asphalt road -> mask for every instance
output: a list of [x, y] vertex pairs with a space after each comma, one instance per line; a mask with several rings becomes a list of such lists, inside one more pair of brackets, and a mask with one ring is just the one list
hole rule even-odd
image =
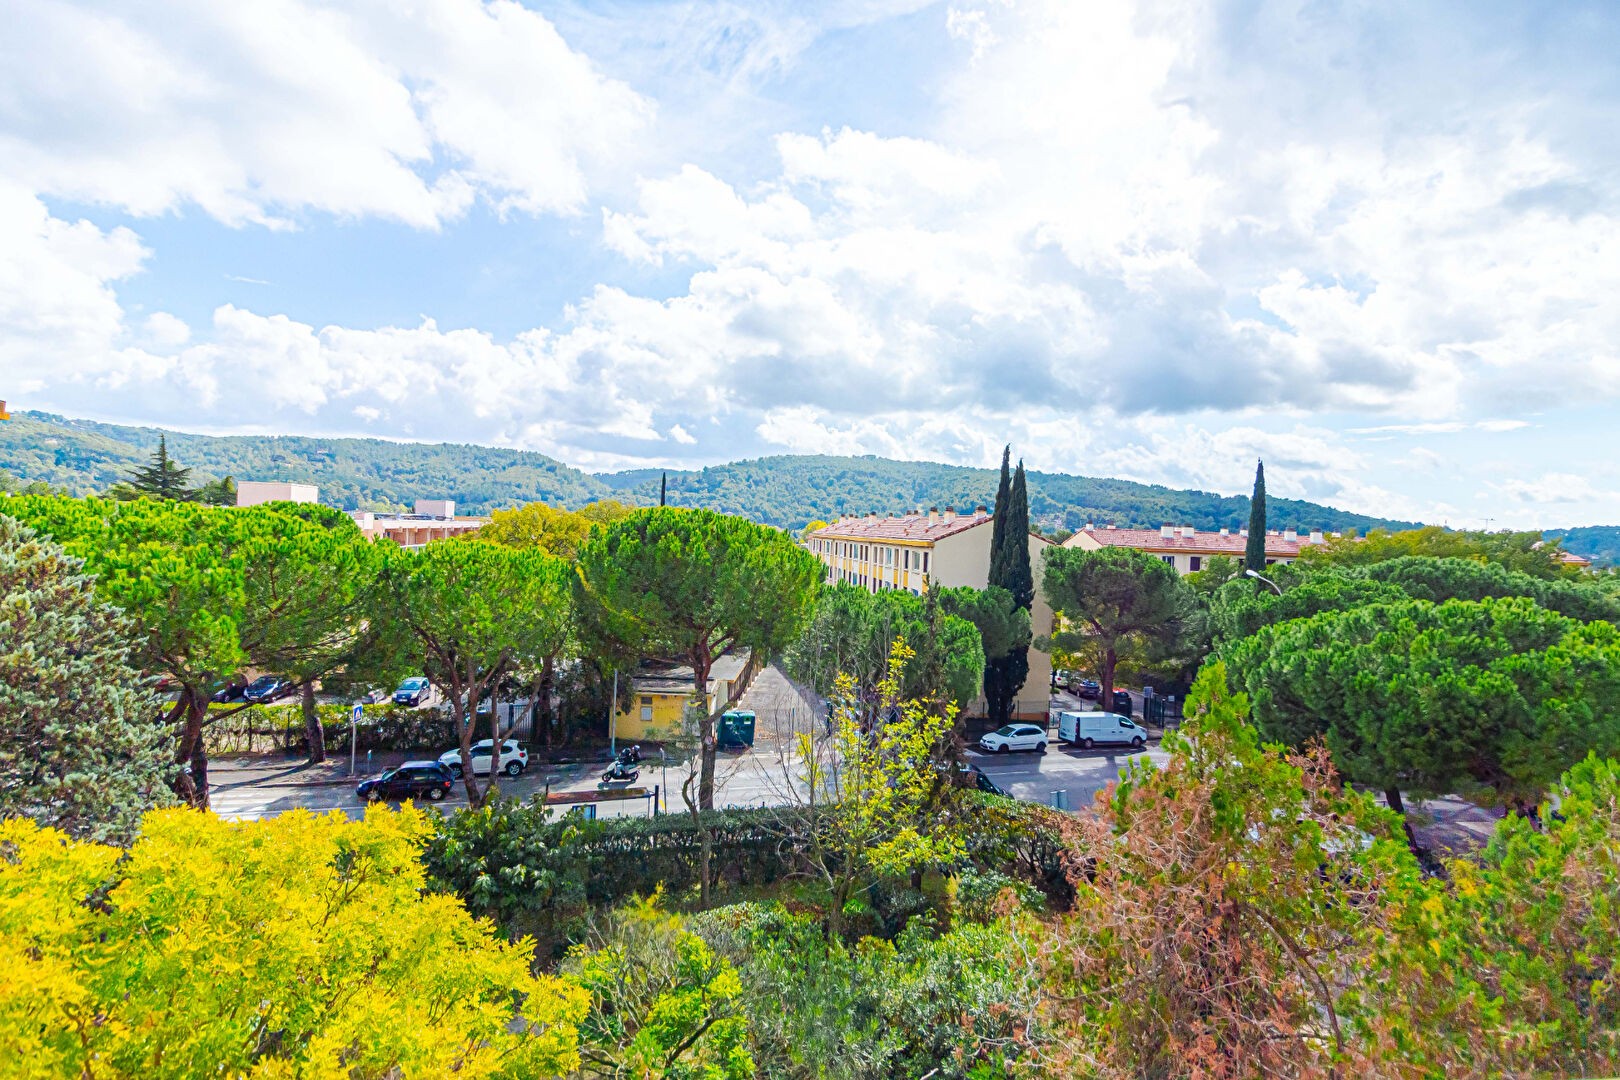
[[[741, 704], [759, 714], [757, 745], [750, 751], [723, 751], [718, 762], [716, 804], [722, 807], [781, 805], [793, 801], [799, 769], [792, 758], [800, 732], [818, 729], [825, 708], [773, 666], [760, 673]], [[358, 817], [365, 807], [354, 791], [359, 778], [347, 777], [347, 763], [340, 754], [323, 766], [307, 767], [300, 762], [265, 758], [221, 759], [211, 769], [213, 807], [221, 816], [241, 820], [262, 818], [298, 808], [322, 811], [337, 809]], [[1098, 791], [1117, 778], [1126, 761], [1134, 756], [1161, 763], [1165, 757], [1154, 744], [1140, 754], [1101, 748], [1089, 751], [1058, 745], [1055, 733], [1047, 754], [1021, 753], [988, 756], [970, 748], [967, 756], [1007, 793], [1022, 800], [1052, 805], [1055, 792], [1062, 792], [1065, 807], [1077, 811], [1090, 805]], [[527, 800], [547, 789], [587, 796], [601, 791], [597, 781], [606, 762], [557, 765], [537, 762], [522, 777], [501, 781], [502, 792]], [[688, 774], [686, 764], [672, 763], [666, 767], [655, 753], [642, 762], [637, 787], [651, 793], [657, 786], [664, 811], [682, 811], [681, 787]], [[597, 804], [598, 815], [649, 814], [652, 804], [645, 798]], [[435, 805], [449, 811], [468, 805], [459, 784], [449, 798]], [[1055, 692], [1053, 709], [1078, 708], [1081, 702], [1062, 692]], [[385, 765], [379, 761], [371, 771], [380, 772]]]
[[1055, 792], [1063, 792], [1063, 808], [1076, 811], [1090, 806], [1098, 792], [1117, 779], [1129, 760], [1139, 759], [1161, 764], [1168, 758], [1155, 744], [1135, 754], [1126, 749], [1098, 748], [1087, 750], [1062, 746], [1053, 741], [1045, 755], [1028, 752], [1001, 754], [986, 754], [975, 749], [968, 752], [968, 758], [1007, 794], [1024, 801], [1053, 805]]

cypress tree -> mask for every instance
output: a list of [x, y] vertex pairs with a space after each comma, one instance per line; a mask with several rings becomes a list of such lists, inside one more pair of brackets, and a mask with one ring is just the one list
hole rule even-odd
[[[1019, 607], [1027, 611], [1032, 604], [1034, 589], [1029, 556], [1029, 520], [1026, 478], [1022, 460], [1010, 480], [1006, 471], [1010, 449], [1004, 456], [1002, 484], [998, 493], [994, 519], [988, 584], [1006, 589]], [[986, 660], [984, 683], [987, 710], [993, 723], [1002, 724], [1010, 720], [1013, 704], [1028, 675], [1028, 644], [1026, 640], [998, 658]]]
[[187, 487], [191, 469], [181, 467], [167, 453], [165, 436], [160, 434], [160, 445], [152, 456], [149, 464], [135, 469], [129, 479], [130, 487], [140, 494], [152, 496], [159, 499], [189, 501], [196, 494]]
[[1261, 574], [1266, 567], [1265, 545], [1267, 525], [1265, 484], [1262, 461], [1257, 461], [1257, 468], [1251, 500], [1251, 509], [1244, 564], [1247, 569]]
[[993, 567], [1006, 532], [1006, 516], [1010, 508], [1010, 444], [1004, 447], [999, 484], [993, 506], [991, 550], [992, 569], [991, 573], [993, 579], [994, 571]]
[[662, 507], [666, 505], [667, 491], [667, 472], [663, 472], [661, 476], [659, 506]]

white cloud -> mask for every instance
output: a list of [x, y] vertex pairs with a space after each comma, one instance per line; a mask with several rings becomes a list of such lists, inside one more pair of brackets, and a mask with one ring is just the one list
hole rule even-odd
[[1599, 493], [1588, 478], [1573, 473], [1549, 471], [1532, 478], [1509, 479], [1492, 483], [1491, 487], [1505, 497], [1518, 503], [1537, 505], [1552, 505], [1588, 502], [1599, 497]]
[[[21, 366], [23, 390], [157, 420], [179, 392], [208, 407], [245, 399], [284, 426], [529, 445], [583, 465], [700, 462], [764, 451], [862, 452], [985, 464], [1012, 438], [1039, 467], [1244, 492], [1257, 455], [1268, 460], [1275, 492], [1400, 517], [1439, 517], [1464, 486], [1525, 502], [1537, 481], [1486, 482], [1503, 470], [1470, 451], [1445, 464], [1411, 438], [1445, 435], [1457, 447], [1526, 428], [1514, 443], [1546, 435], [1573, 396], [1594, 409], [1620, 404], [1620, 209], [1591, 141], [1557, 128], [1580, 102], [1533, 82], [1463, 70], [1450, 87], [1430, 54], [1384, 49], [1376, 10], [1339, 10], [1302, 23], [1289, 2], [1251, 4], [1249, 34], [1228, 10], [1186, 0], [958, 2], [927, 14], [959, 41], [925, 78], [921, 115], [855, 126], [855, 107], [756, 138], [775, 158], [744, 168], [679, 126], [752, 109], [734, 127], [698, 133], [726, 146], [768, 123], [757, 80], [783, 75], [828, 26], [859, 27], [920, 2], [659, 9], [631, 26], [598, 18], [594, 42], [634, 33], [627, 51], [680, 43], [658, 81], [701, 68], [718, 101], [681, 116], [604, 75], [542, 16], [505, 0], [432, 0], [407, 8], [371, 0], [147, 8], [26, 4], [0, 56], [0, 230], [0, 358]], [[129, 328], [114, 291], [150, 254], [133, 231], [53, 218], [41, 193], [152, 214], [200, 208], [222, 221], [307, 224], [314, 212], [438, 227], [481, 198], [507, 213], [591, 211], [581, 232], [623, 258], [550, 324], [505, 337], [468, 328], [321, 325], [274, 300], [217, 307], [209, 327], [157, 312]], [[1443, 473], [1429, 496], [1392, 494], [1416, 476]], [[1616, 505], [1595, 485], [1560, 484], [1594, 507]], [[692, 150], [665, 162], [642, 145]]]
[[584, 208], [590, 170], [604, 168], [650, 117], [650, 105], [622, 84], [605, 78], [562, 40], [548, 19], [509, 0], [432, 0], [408, 6], [373, 0], [328, 4], [305, 0], [230, 3], [178, 0], [136, 8], [24, 0], [8, 9], [8, 32], [0, 37], [0, 156], [11, 179], [33, 190], [153, 215], [194, 205], [223, 222], [279, 224], [312, 210], [346, 217], [376, 215], [427, 228], [454, 217], [481, 195], [504, 209], [571, 212]]

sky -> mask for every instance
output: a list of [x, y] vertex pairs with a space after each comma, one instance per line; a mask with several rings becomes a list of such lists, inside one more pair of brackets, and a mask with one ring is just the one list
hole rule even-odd
[[1620, 524], [1620, 4], [1039, 0], [484, 3], [480, 0], [157, 0], [139, 5], [11, 0], [0, 46], [0, 394], [16, 408], [214, 433], [296, 433], [482, 443], [538, 450], [590, 471], [657, 465], [682, 468], [777, 453], [856, 453], [993, 466], [1008, 441], [1032, 468], [1243, 494], [1263, 457], [1270, 492], [1389, 517], [1489, 528]]

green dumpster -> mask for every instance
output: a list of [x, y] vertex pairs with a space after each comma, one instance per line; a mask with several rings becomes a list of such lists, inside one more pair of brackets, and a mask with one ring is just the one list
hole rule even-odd
[[719, 746], [725, 748], [737, 748], [752, 747], [755, 739], [756, 715], [753, 711], [732, 710], [723, 714], [718, 725], [717, 738]]

